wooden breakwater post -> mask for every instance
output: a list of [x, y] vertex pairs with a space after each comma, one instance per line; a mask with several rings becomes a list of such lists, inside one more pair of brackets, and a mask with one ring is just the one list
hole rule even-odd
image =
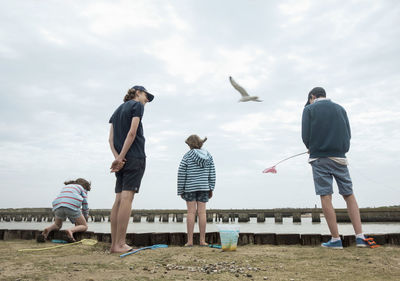
[[293, 223], [301, 223], [301, 213], [299, 212], [295, 212], [297, 213], [293, 213]]
[[282, 213], [278, 212], [276, 212], [275, 214], [274, 212], [275, 223], [281, 223], [283, 222], [283, 218]]
[[134, 214], [133, 217], [133, 222], [137, 222], [135, 223], [140, 222], [141, 222], [141, 214]]
[[155, 215], [153, 214], [148, 214], [146, 218], [146, 222], [155, 222]]
[[183, 222], [184, 214], [183, 213], [179, 213], [177, 214], [176, 215], [176, 222], [182, 223]]
[[320, 213], [319, 211], [313, 211], [312, 214], [312, 222], [315, 223], [319, 223], [321, 222]]
[[246, 213], [239, 213], [238, 218], [238, 222], [249, 222], [250, 220], [249, 215]]
[[260, 222], [265, 222], [265, 214], [263, 213], [257, 213], [257, 222], [262, 223]]
[[162, 222], [169, 222], [169, 214], [164, 214], [160, 215], [161, 219]]

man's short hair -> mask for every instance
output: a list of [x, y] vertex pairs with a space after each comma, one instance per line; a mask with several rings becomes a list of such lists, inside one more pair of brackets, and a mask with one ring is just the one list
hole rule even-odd
[[309, 93], [309, 98], [311, 95], [317, 97], [315, 98], [326, 97], [326, 93], [324, 89], [321, 87], [316, 87], [312, 89]]

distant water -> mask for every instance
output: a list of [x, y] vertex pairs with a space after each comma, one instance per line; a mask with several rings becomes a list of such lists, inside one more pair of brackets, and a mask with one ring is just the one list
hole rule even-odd
[[[291, 218], [283, 218], [283, 223], [275, 223], [273, 218], [266, 218], [265, 223], [257, 223], [256, 218], [251, 218], [249, 223], [230, 222], [225, 224], [236, 224], [240, 226], [240, 232], [259, 233], [288, 233], [311, 234], [329, 234], [329, 230], [325, 220], [321, 216], [321, 223], [312, 223], [311, 218], [307, 217], [302, 219], [302, 223], [293, 223]], [[186, 232], [186, 223], [185, 218], [183, 223], [171, 222], [165, 223], [157, 221], [150, 223], [146, 222], [145, 218], [142, 218], [142, 222], [138, 223], [132, 223], [132, 217], [127, 229], [129, 233], [164, 232]], [[376, 234], [383, 233], [400, 233], [400, 223], [363, 223], [363, 229], [364, 233]], [[50, 225], [52, 223], [46, 222], [8, 222], [0, 221], [0, 229], [26, 229], [41, 230]], [[110, 233], [110, 222], [89, 222], [89, 231], [104, 233]], [[339, 223], [339, 232], [343, 235], [352, 235], [354, 232], [351, 223]], [[219, 231], [217, 225], [222, 223], [212, 222], [214, 223], [207, 223], [207, 232]], [[69, 221], [64, 223], [63, 228], [73, 226]], [[198, 232], [198, 223], [195, 226], [195, 232]]]

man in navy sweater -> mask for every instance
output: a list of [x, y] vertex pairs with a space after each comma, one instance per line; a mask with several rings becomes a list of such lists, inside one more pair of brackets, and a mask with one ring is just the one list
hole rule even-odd
[[307, 103], [303, 111], [302, 120], [302, 139], [310, 154], [309, 162], [312, 167], [315, 188], [316, 194], [320, 196], [323, 212], [332, 236], [331, 240], [326, 243], [322, 243], [322, 246], [335, 249], [342, 249], [342, 242], [339, 235], [335, 211], [332, 204], [333, 185], [333, 177], [336, 181], [340, 192], [346, 202], [348, 213], [354, 228], [356, 236], [356, 245], [359, 247], [365, 247], [368, 245], [362, 232], [360, 214], [357, 202], [353, 192], [351, 178], [347, 167], [348, 163], [345, 154], [349, 151], [351, 134], [349, 122], [345, 109], [339, 105], [326, 98], [326, 93], [324, 89], [320, 87], [311, 89]]

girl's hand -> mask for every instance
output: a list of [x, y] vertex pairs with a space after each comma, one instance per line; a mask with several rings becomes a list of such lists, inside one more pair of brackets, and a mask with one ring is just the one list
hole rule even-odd
[[126, 161], [126, 159], [120, 159], [118, 156], [112, 163], [111, 168], [110, 166], [111, 172], [111, 173], [113, 172], [117, 172], [122, 169]]

